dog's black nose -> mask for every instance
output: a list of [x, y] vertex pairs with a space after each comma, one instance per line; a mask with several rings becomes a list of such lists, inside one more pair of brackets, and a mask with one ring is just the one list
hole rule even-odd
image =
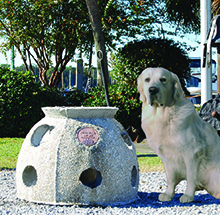
[[156, 87], [153, 86], [149, 88], [149, 93], [152, 95], [156, 95], [159, 91], [160, 90]]

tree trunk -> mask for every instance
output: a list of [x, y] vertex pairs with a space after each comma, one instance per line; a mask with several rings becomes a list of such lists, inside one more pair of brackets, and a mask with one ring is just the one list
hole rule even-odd
[[39, 68], [39, 78], [42, 83], [42, 85], [44, 85], [48, 86], [48, 80], [47, 82], [46, 72], [44, 68], [40, 67]]
[[[93, 35], [96, 48], [96, 52], [99, 52], [97, 51], [101, 50], [103, 54], [103, 64], [104, 68], [102, 68], [103, 70], [103, 72], [107, 82], [108, 83], [109, 78], [108, 73], [107, 58], [105, 45], [104, 36], [102, 30], [101, 16], [99, 10], [98, 4], [97, 4], [96, 0], [85, 0], [86, 2], [89, 13], [90, 18], [93, 31]], [[100, 61], [97, 57], [97, 67], [100, 69], [98, 69], [97, 79], [98, 79], [98, 77], [103, 77], [100, 75], [100, 71], [101, 65]], [[97, 80], [97, 84], [98, 86], [102, 85], [102, 81], [100, 80]]]

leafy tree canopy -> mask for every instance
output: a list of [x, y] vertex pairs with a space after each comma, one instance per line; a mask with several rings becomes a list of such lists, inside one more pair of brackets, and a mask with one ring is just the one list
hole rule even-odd
[[[73, 58], [76, 49], [80, 50], [84, 53], [89, 51], [93, 40], [92, 32], [87, 9], [84, 1], [78, 0], [41, 0], [37, 1], [33, 0], [2, 0], [0, 3], [0, 36], [5, 37], [5, 42], [0, 47], [0, 51], [7, 51], [11, 46], [15, 46], [22, 58], [27, 71], [31, 69], [33, 72], [32, 61], [39, 67], [41, 80], [45, 85], [56, 86], [59, 84], [61, 75], [69, 61]], [[105, 37], [106, 44], [110, 47], [115, 47], [117, 41], [123, 40], [122, 36], [133, 37], [143, 32], [148, 33], [152, 32], [152, 24], [155, 19], [154, 12], [154, 5], [152, 1], [136, 0], [97, 0], [101, 14], [103, 32]], [[55, 56], [55, 63], [54, 70], [48, 81], [46, 74], [52, 64], [51, 60], [52, 56]]]

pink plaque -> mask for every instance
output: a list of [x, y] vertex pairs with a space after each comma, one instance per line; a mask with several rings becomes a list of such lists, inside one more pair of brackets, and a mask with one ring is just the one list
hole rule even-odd
[[90, 127], [85, 127], [83, 128], [82, 128], [78, 131], [77, 136], [78, 140], [82, 143], [88, 146], [94, 145], [97, 141], [99, 137], [97, 131], [94, 129]]

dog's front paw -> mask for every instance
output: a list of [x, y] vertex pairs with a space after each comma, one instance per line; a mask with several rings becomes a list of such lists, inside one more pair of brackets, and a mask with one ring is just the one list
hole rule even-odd
[[180, 202], [183, 203], [192, 202], [194, 200], [194, 196], [189, 196], [185, 194], [180, 197]]
[[174, 196], [171, 196], [165, 193], [163, 193], [159, 195], [159, 201], [171, 201], [173, 197]]

